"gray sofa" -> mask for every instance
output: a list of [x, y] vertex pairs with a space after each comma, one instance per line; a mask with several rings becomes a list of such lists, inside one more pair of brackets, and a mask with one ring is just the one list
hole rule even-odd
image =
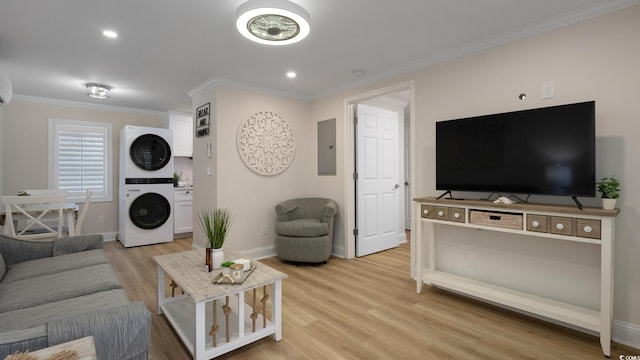
[[16, 352], [32, 351], [91, 335], [95, 338], [98, 360], [148, 359], [151, 322], [151, 315], [143, 303], [130, 302], [104, 253], [102, 235], [88, 235], [40, 241], [26, 241], [0, 235], [0, 359]]
[[282, 260], [294, 262], [315, 263], [326, 262], [331, 255], [333, 239], [334, 217], [338, 211], [338, 207], [335, 201], [323, 198], [298, 198], [285, 201], [275, 206], [277, 221], [275, 229], [276, 237], [277, 256]]

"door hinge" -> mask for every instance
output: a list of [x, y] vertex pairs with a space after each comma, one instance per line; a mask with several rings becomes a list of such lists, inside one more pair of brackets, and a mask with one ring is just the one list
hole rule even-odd
[[354, 229], [353, 230], [353, 235], [356, 236], [358, 235], [358, 229], [356, 228]]
[[358, 180], [358, 173], [354, 172], [353, 175], [353, 180]]

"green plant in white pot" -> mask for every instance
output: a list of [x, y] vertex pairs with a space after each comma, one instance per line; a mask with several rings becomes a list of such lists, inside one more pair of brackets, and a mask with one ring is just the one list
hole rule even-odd
[[209, 247], [208, 251], [211, 251], [211, 260], [210, 269], [220, 269], [224, 259], [224, 255], [222, 251], [223, 246], [230, 228], [233, 222], [233, 214], [229, 209], [217, 208], [215, 209], [203, 209], [198, 213], [198, 217], [201, 230], [207, 239]]
[[597, 182], [598, 190], [601, 194], [602, 200], [602, 205], [603, 209], [614, 209], [615, 207], [616, 199], [618, 199], [620, 195], [620, 181], [613, 175], [610, 177], [603, 177]]

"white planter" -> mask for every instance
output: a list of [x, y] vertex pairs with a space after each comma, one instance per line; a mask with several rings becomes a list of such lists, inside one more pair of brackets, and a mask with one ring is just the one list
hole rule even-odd
[[616, 199], [602, 198], [602, 208], [605, 209], [614, 209], [616, 204]]
[[213, 270], [217, 270], [221, 268], [223, 266], [221, 266], [224, 261], [224, 255], [222, 249], [211, 249], [212, 253], [211, 255], [212, 267]]

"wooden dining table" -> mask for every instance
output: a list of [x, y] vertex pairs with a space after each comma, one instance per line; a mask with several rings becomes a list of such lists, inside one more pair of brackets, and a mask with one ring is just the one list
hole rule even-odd
[[[63, 216], [67, 224], [68, 232], [68, 236], [75, 236], [75, 222], [77, 211], [77, 204], [72, 202], [63, 204]], [[37, 213], [43, 211], [43, 206], [35, 205], [26, 205], [22, 207], [26, 212], [31, 213]], [[6, 215], [4, 207], [0, 208], [0, 226], [4, 227], [4, 234], [7, 235], [8, 228], [4, 226]], [[15, 221], [22, 219], [26, 219], [26, 217], [17, 210], [12, 212], [12, 216]], [[53, 212], [47, 217], [57, 217], [57, 215]]]

